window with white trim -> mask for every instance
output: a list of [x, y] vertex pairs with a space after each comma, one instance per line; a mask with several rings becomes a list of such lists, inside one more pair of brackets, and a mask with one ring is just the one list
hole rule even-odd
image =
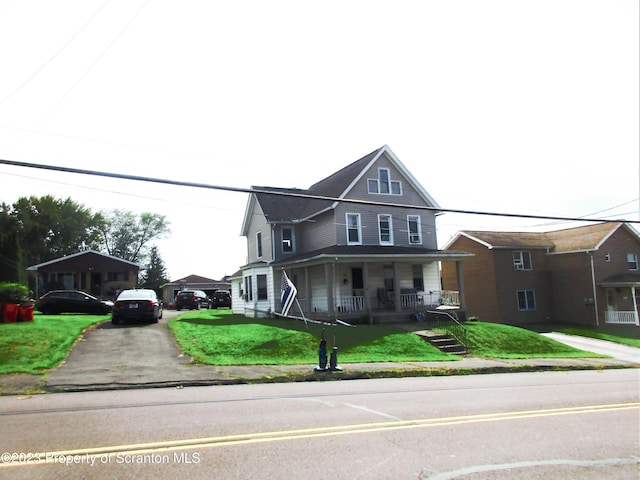
[[407, 218], [408, 230], [408, 234], [409, 244], [416, 245], [422, 244], [421, 231], [421, 220], [420, 216], [416, 215], [408, 215]]
[[282, 232], [282, 253], [294, 253], [294, 235], [293, 228], [283, 227]]
[[360, 245], [362, 242], [361, 228], [360, 219], [360, 214], [354, 213], [347, 213], [346, 216], [347, 240], [347, 245]]
[[535, 293], [533, 290], [517, 290], [518, 311], [525, 311], [536, 310]]
[[638, 257], [636, 253], [628, 253], [627, 255], [627, 259], [628, 269], [631, 270], [638, 270]]
[[393, 245], [393, 237], [392, 220], [392, 216], [387, 214], [378, 214], [379, 238], [379, 243], [382, 245]]
[[531, 256], [529, 251], [513, 251], [513, 258], [514, 268], [517, 270], [532, 270]]
[[390, 170], [387, 168], [378, 168], [378, 179], [367, 179], [368, 193], [373, 194], [381, 194], [402, 195], [402, 191], [401, 182], [396, 180], [391, 180]]
[[261, 258], [263, 254], [262, 247], [262, 236], [261, 232], [257, 232], [256, 235], [256, 250], [257, 258]]
[[268, 300], [267, 275], [263, 274], [259, 274], [256, 278], [257, 278], [257, 296], [258, 300]]

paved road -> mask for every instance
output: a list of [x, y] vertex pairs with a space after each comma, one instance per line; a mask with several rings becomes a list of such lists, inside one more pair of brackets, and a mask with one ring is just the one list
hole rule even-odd
[[[3, 437], [2, 451], [32, 456], [6, 457], [16, 463], [0, 466], [0, 478], [23, 479], [81, 478], [190, 479], [354, 479], [523, 480], [538, 479], [625, 480], [637, 477], [639, 464], [639, 377], [636, 369], [416, 378], [377, 379], [343, 382], [315, 382], [70, 393], [24, 397], [0, 397], [0, 432], [11, 432]], [[28, 464], [39, 457], [39, 465]]]

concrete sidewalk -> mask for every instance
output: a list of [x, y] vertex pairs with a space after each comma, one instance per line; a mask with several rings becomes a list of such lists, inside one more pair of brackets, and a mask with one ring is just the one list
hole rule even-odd
[[472, 374], [503, 373], [552, 370], [578, 370], [612, 368], [640, 368], [640, 363], [616, 358], [582, 358], [578, 359], [556, 358], [522, 359], [487, 359], [467, 356], [457, 361], [431, 362], [398, 362], [341, 364], [342, 371], [315, 372], [314, 365], [215, 366], [185, 365], [178, 376], [169, 370], [163, 373], [141, 372], [145, 378], [117, 379], [107, 374], [101, 377], [78, 375], [72, 378], [55, 377], [55, 382], [51, 377], [55, 370], [46, 375], [32, 375], [24, 374], [0, 375], [0, 395], [11, 395], [54, 392], [93, 391], [144, 388], [177, 387], [250, 383], [278, 383], [296, 381], [320, 381], [418, 376], [465, 375]]

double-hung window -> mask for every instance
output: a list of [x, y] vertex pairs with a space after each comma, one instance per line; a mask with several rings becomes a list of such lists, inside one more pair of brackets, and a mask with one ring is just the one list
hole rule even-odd
[[347, 245], [358, 245], [362, 244], [362, 236], [360, 220], [360, 214], [354, 213], [347, 213], [346, 216], [347, 240]]
[[631, 270], [638, 270], [638, 257], [636, 253], [628, 253], [627, 255], [627, 259], [628, 269]]
[[535, 296], [535, 292], [532, 290], [519, 290], [517, 292], [518, 310], [523, 311], [536, 310]]
[[532, 270], [531, 256], [529, 251], [513, 251], [513, 258], [514, 268], [517, 270]]
[[387, 214], [378, 214], [379, 236], [379, 241], [381, 245], [393, 245], [393, 237], [392, 220], [392, 216]]
[[409, 244], [416, 245], [422, 244], [421, 231], [420, 216], [416, 215], [408, 215], [407, 218], [408, 228]]

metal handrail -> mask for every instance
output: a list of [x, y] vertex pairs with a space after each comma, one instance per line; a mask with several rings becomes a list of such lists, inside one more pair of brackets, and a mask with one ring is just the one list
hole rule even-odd
[[[467, 329], [459, 321], [455, 313], [451, 311], [433, 310], [429, 310], [426, 314], [437, 314], [438, 316], [434, 326], [432, 325], [433, 319], [432, 321], [429, 315], [426, 316], [427, 325], [429, 329], [436, 328], [443, 329], [448, 334], [454, 338], [463, 346], [468, 350], [467, 341]], [[440, 319], [443, 314], [447, 319], [442, 322]]]

